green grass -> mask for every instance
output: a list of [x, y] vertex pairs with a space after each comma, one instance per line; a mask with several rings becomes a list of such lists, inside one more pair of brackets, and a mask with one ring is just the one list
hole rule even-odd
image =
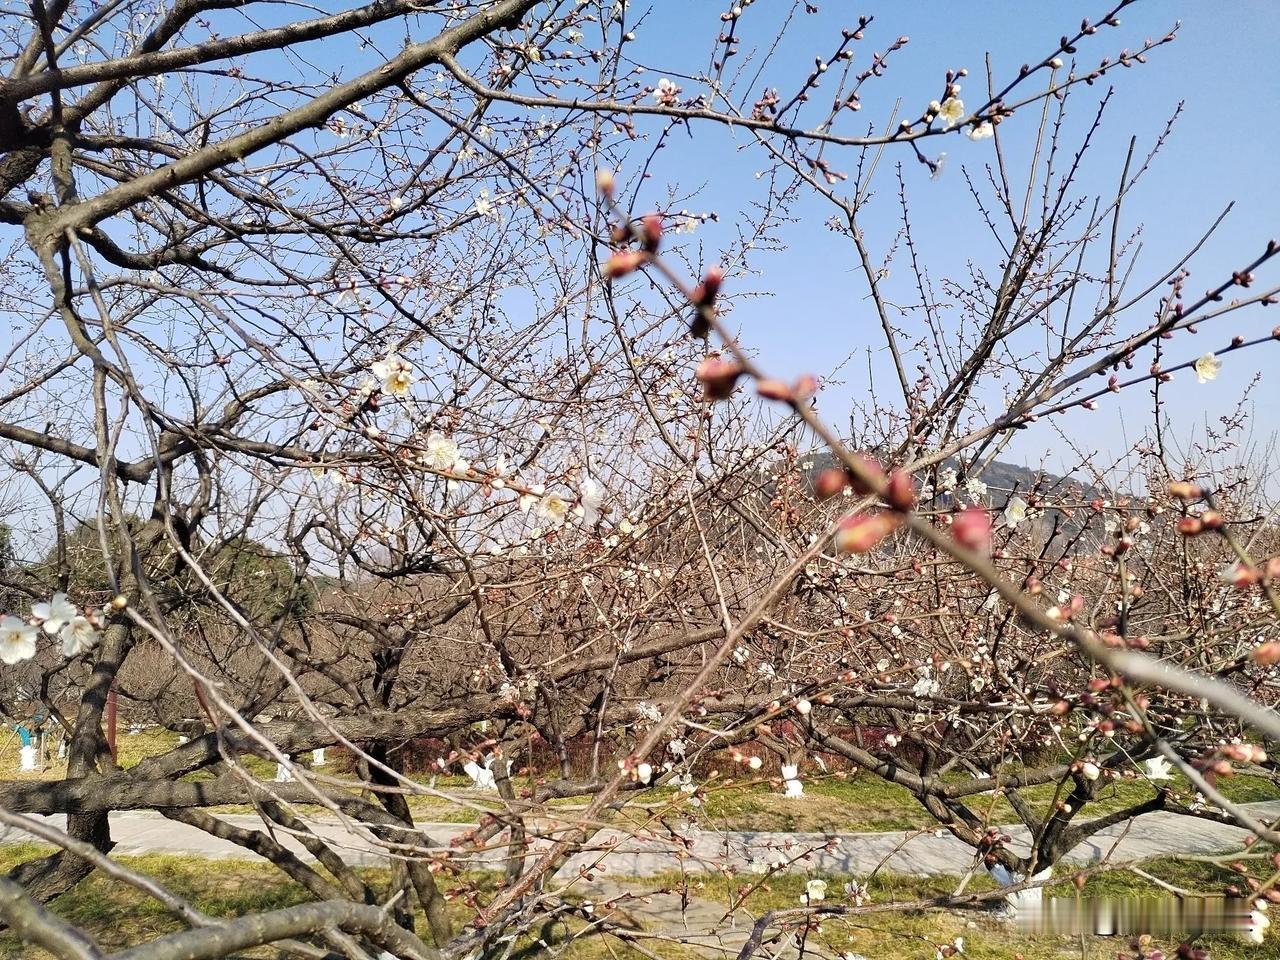
[[[1078, 937], [1024, 935], [980, 907], [960, 909], [909, 910], [844, 917], [825, 917], [811, 936], [833, 952], [852, 951], [873, 960], [932, 960], [937, 946], [964, 936], [964, 956], [973, 960], [1056, 960], [1071, 957], [1089, 960], [1113, 960], [1127, 945], [1128, 937], [1086, 937], [1083, 945]], [[745, 905], [749, 914], [756, 917], [768, 910], [798, 908], [807, 880], [819, 877], [828, 881], [828, 900], [840, 903], [845, 876], [788, 873], [773, 876], [746, 896]], [[956, 894], [960, 877], [912, 877], [882, 873], [866, 880], [872, 904], [905, 903]], [[1215, 895], [1240, 878], [1226, 868], [1206, 863], [1167, 859], [1146, 864], [1144, 871], [1192, 893]], [[1049, 897], [1144, 897], [1165, 896], [1159, 887], [1129, 871], [1117, 870], [1089, 877], [1079, 892], [1065, 871], [1062, 882], [1048, 888]], [[652, 888], [687, 889], [691, 896], [717, 903], [724, 910], [742, 902], [743, 891], [762, 878], [754, 876], [683, 877], [673, 873], [639, 882]], [[1261, 960], [1280, 954], [1280, 933], [1273, 929], [1264, 945], [1254, 945], [1232, 936], [1205, 937], [1197, 942], [1209, 948], [1212, 960]], [[967, 894], [992, 890], [995, 884], [984, 874], [972, 877], [964, 889]], [[1176, 947], [1176, 942], [1165, 942], [1166, 948]]]
[[[646, 811], [691, 816], [721, 829], [829, 833], [876, 832], [933, 828], [934, 822], [908, 791], [865, 772], [851, 776], [806, 777], [804, 799], [785, 799], [778, 784], [769, 782], [721, 784], [714, 780], [709, 782], [704, 806], [696, 810], [687, 806], [688, 798], [674, 789], [658, 787], [633, 796], [639, 808], [627, 817], [644, 819]], [[419, 822], [475, 822], [479, 816], [476, 807], [501, 811], [503, 805], [494, 797], [457, 803], [441, 797], [414, 796], [409, 803]], [[178, 734], [152, 728], [131, 736], [123, 727], [118, 738], [120, 766], [130, 768], [146, 757], [162, 754], [177, 745]], [[1136, 803], [1155, 795], [1152, 785], [1139, 779], [1108, 783], [1082, 812], [1085, 819]], [[1221, 780], [1219, 786], [1230, 799], [1239, 802], [1279, 799], [1280, 788], [1262, 776], [1238, 776]], [[56, 765], [38, 773], [19, 774], [16, 736], [10, 743], [0, 738], [0, 779], [57, 779], [65, 775], [65, 765]], [[972, 810], [994, 826], [1019, 822], [1005, 797], [973, 796], [966, 800]], [[1041, 813], [1048, 812], [1054, 799], [1054, 784], [1024, 789], [1021, 794]], [[258, 779], [274, 780], [275, 762], [249, 755], [240, 761]], [[472, 783], [464, 776], [440, 776], [431, 781], [440, 791], [467, 790]], [[584, 804], [582, 798], [567, 798], [550, 804], [567, 815]], [[218, 808], [221, 813], [253, 813], [249, 805]], [[532, 777], [515, 780], [517, 793], [534, 785]], [[1194, 791], [1177, 778], [1170, 786], [1190, 796]], [[345, 779], [349, 777], [326, 768], [324, 773]], [[191, 775], [194, 780], [210, 776], [203, 771]], [[306, 766], [309, 753], [298, 759]]]
[[[907, 790], [866, 773], [847, 778], [836, 775], [805, 781], [805, 797], [793, 800], [783, 796], [779, 787], [770, 783], [710, 785], [702, 808], [688, 809], [680, 793], [659, 787], [640, 795], [635, 801], [656, 813], [679, 804], [684, 813], [721, 829], [831, 833], [877, 832], [936, 828], [936, 823]], [[1142, 781], [1122, 781], [1107, 784], [1081, 814], [1084, 819], [1129, 806], [1154, 796], [1154, 788]], [[1222, 780], [1219, 785], [1228, 798], [1240, 802], [1280, 799], [1280, 790], [1265, 777], [1239, 776]], [[993, 825], [1017, 824], [1018, 818], [1004, 797], [974, 796], [966, 799], [970, 809]], [[1054, 799], [1054, 785], [1049, 784], [1020, 791], [1036, 811], [1048, 812]], [[1191, 796], [1192, 792], [1186, 783], [1174, 780], [1170, 786]]]
[[[1087, 938], [1083, 946], [1077, 938], [1023, 936], [982, 909], [885, 912], [848, 917], [825, 917], [808, 935], [810, 946], [822, 945], [829, 954], [852, 950], [872, 960], [933, 960], [937, 946], [962, 935], [969, 960], [1066, 960], [1112, 960], [1128, 941], [1122, 938]], [[155, 878], [211, 916], [230, 918], [308, 901], [304, 890], [264, 863], [220, 860], [214, 868], [206, 861], [166, 856], [119, 858], [126, 866]], [[110, 952], [179, 930], [182, 926], [153, 901], [127, 886], [95, 874], [52, 905], [54, 913], [80, 926]], [[642, 894], [685, 889], [704, 918], [717, 918], [752, 885], [737, 922], [740, 930], [768, 910], [796, 908], [809, 875], [790, 873], [766, 878], [750, 875], [685, 878], [675, 873], [645, 880], [614, 878], [610, 884]], [[883, 874], [869, 879], [873, 904], [903, 903], [952, 894], [959, 881], [954, 877], [911, 877]], [[1167, 860], [1148, 865], [1149, 872], [1181, 887], [1205, 893], [1219, 892], [1235, 877], [1227, 869], [1204, 863]], [[612, 937], [584, 937], [566, 945], [565, 960], [640, 960], [643, 954]], [[1280, 936], [1274, 933], [1265, 945], [1253, 946], [1230, 937], [1207, 938], [1213, 960], [1260, 960], [1280, 954]], [[1083, 896], [1130, 896], [1156, 893], [1151, 883], [1128, 872], [1115, 872], [1089, 879]], [[455, 893], [475, 893], [484, 903], [496, 889], [497, 874], [485, 873], [455, 878]], [[0, 934], [1, 960], [47, 960], [49, 955]], [[584, 923], [574, 920], [537, 931], [548, 943], [563, 945], [584, 932]], [[0, 870], [43, 853], [48, 849], [33, 844], [0, 848]], [[650, 952], [667, 960], [690, 960], [699, 954], [687, 946], [640, 940]], [[683, 929], [675, 897], [666, 897], [672, 908], [660, 918], [667, 931]], [[450, 911], [457, 924], [470, 920], [472, 909], [460, 895], [451, 900]], [[514, 956], [527, 960], [548, 955], [529, 936]], [[370, 869], [359, 872], [377, 891], [387, 890], [387, 872]], [[827, 875], [829, 899], [839, 903], [844, 877]], [[1075, 887], [1067, 880], [1049, 890], [1052, 896], [1076, 896]], [[972, 892], [991, 888], [990, 880], [975, 876], [966, 889]], [[275, 956], [266, 948], [237, 955], [244, 958]], [[653, 930], [652, 917], [636, 925]]]

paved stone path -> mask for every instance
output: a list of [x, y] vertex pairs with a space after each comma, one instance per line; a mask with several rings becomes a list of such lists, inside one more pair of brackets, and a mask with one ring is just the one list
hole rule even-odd
[[[596, 833], [589, 852], [578, 854], [557, 875], [565, 881], [592, 867], [597, 876], [644, 877], [670, 871], [703, 872], [728, 866], [742, 871], [784, 860], [807, 872], [863, 876], [878, 867], [896, 873], [920, 875], [961, 874], [973, 863], [973, 850], [947, 834], [928, 832], [858, 833], [839, 835], [693, 830], [679, 838], [653, 833], [636, 837], [611, 829]], [[1155, 813], [1103, 830], [1068, 854], [1069, 863], [1089, 863], [1109, 854], [1115, 863], [1172, 853], [1216, 853], [1238, 848], [1247, 834], [1246, 830], [1168, 813]], [[119, 856], [163, 853], [213, 858], [256, 858], [244, 848], [156, 814], [128, 812], [111, 815], [111, 830]], [[307, 822], [316, 834], [344, 852], [344, 859], [361, 864], [385, 863], [385, 854], [374, 840], [333, 819], [318, 819]], [[425, 824], [421, 828], [439, 850], [472, 828], [466, 824]], [[496, 866], [506, 855], [505, 839], [478, 856], [475, 866]], [[1280, 816], [1280, 800], [1245, 805], [1256, 817]], [[261, 830], [262, 822], [255, 816], [229, 815], [221, 818], [236, 826]], [[302, 845], [278, 829], [274, 836], [298, 855], [310, 859]], [[1025, 851], [1029, 833], [1021, 827], [1007, 828], [1015, 847]], [[25, 834], [0, 826], [0, 844], [31, 839]], [[54, 817], [45, 821], [61, 828], [64, 818]], [[547, 841], [538, 839], [535, 850]]]

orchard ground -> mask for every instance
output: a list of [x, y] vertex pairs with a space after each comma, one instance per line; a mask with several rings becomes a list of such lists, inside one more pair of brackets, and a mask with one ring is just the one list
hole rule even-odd
[[[712, 777], [702, 805], [693, 809], [680, 791], [659, 787], [618, 815], [616, 824], [626, 836], [659, 829], [694, 814], [703, 832], [722, 838], [751, 837], [796, 859], [786, 871], [763, 877], [751, 873], [740, 855], [721, 858], [717, 874], [713, 858], [692, 853], [687, 864], [669, 857], [671, 869], [650, 869], [629, 877], [609, 863], [584, 879], [572, 869], [562, 870], [555, 881], [574, 900], [594, 904], [591, 917], [566, 920], [525, 938], [517, 954], [530, 959], [542, 951], [536, 939], [570, 960], [735, 955], [758, 918], [770, 910], [799, 906], [807, 881], [824, 878], [835, 903], [848, 879], [865, 880], [876, 905], [993, 889], [993, 882], [980, 870], [960, 874], [966, 851], [949, 851], [956, 872], [907, 873], [904, 863], [935, 864], [930, 858], [891, 861], [876, 850], [946, 848], [948, 843], [906, 791], [871, 777], [829, 775], [806, 781], [804, 799], [784, 798], [773, 781], [721, 789]], [[823, 920], [818, 929], [788, 931], [782, 954], [851, 952], [871, 960], [930, 960], [940, 947], [963, 936], [965, 956], [977, 958], [1112, 958], [1127, 938], [1025, 936], [987, 905], [948, 910], [908, 910]], [[195, 850], [175, 853], [183, 827], [153, 814], [120, 813], [112, 818], [120, 844], [115, 857], [155, 878], [214, 917], [232, 917], [307, 901], [308, 893], [244, 851], [219, 852], [216, 871]], [[1236, 833], [1201, 820], [1182, 826], [1172, 815], [1159, 814], [1135, 825], [1120, 825], [1095, 840], [1100, 854], [1136, 867], [1087, 878], [1081, 896], [1153, 896], [1165, 887], [1215, 897], [1232, 880], [1231, 858], [1214, 855], [1236, 846]], [[99, 875], [55, 901], [54, 912], [82, 927], [108, 950], [180, 929], [181, 923], [131, 888]], [[433, 798], [414, 797], [415, 814], [438, 840], [462, 831], [485, 808], [499, 809], [491, 795], [462, 790], [467, 806]], [[1264, 777], [1239, 776], [1222, 782], [1230, 798], [1274, 815], [1280, 791]], [[450, 903], [459, 923], [471, 915], [477, 903], [463, 902], [472, 884], [492, 897], [501, 883], [499, 872], [475, 870], [446, 877], [446, 887], [459, 893]], [[125, 768], [176, 745], [177, 734], [149, 730], [120, 737], [120, 762]], [[1280, 943], [1273, 933], [1261, 947], [1226, 936], [1208, 939], [1215, 960], [1236, 960], [1273, 955]], [[1150, 783], [1118, 782], [1091, 809], [1094, 814], [1134, 803], [1154, 789]], [[842, 850], [852, 871], [833, 869], [838, 856], [818, 850], [822, 834], [882, 833], [876, 838], [845, 838]], [[48, 852], [39, 844], [9, 842], [0, 847], [0, 869]], [[64, 773], [57, 765], [33, 774], [18, 774], [16, 749], [0, 749], [0, 773], [12, 777], [55, 779]], [[43, 958], [47, 955], [7, 937], [0, 939], [0, 958]], [[1016, 820], [1004, 801], [993, 798], [986, 812], [994, 825]], [[621, 926], [622, 939], [590, 935], [590, 923], [606, 919]], [[390, 884], [386, 870], [364, 865], [360, 874], [378, 891]], [[1059, 869], [1064, 881], [1048, 889], [1049, 897], [1076, 896], [1071, 871]], [[249, 757], [245, 767], [263, 779], [271, 779], [275, 764]], [[1032, 803], [1052, 803], [1051, 788], [1024, 790]], [[457, 792], [467, 778], [438, 777], [434, 785]], [[253, 812], [249, 806], [217, 808], [233, 820]], [[693, 929], [716, 930], [716, 935], [676, 944]], [[572, 822], [577, 804], [565, 800], [557, 810]], [[1165, 844], [1175, 859], [1151, 855]], [[275, 955], [265, 950], [240, 954], [244, 958]]]

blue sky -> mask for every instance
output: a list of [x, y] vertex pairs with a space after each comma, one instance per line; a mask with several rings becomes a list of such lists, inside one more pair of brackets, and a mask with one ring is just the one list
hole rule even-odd
[[[1145, 66], [1119, 71], [1075, 98], [1068, 130], [1092, 120], [1096, 99], [1111, 83], [1117, 88], [1105, 122], [1081, 175], [1081, 192], [1105, 191], [1117, 182], [1130, 136], [1138, 137], [1137, 157], [1144, 155], [1181, 99], [1186, 105], [1169, 142], [1126, 205], [1125, 227], [1143, 230], [1135, 279], [1154, 277], [1188, 250], [1229, 202], [1237, 204], [1223, 227], [1192, 263], [1188, 291], [1201, 292], [1261, 251], [1269, 237], [1280, 236], [1280, 196], [1274, 174], [1280, 139], [1273, 115], [1280, 84], [1275, 58], [1280, 45], [1280, 3], [1269, 1], [1210, 3], [1150, 1], [1125, 9], [1120, 28], [1101, 31], [1079, 47], [1082, 68], [1166, 32], [1181, 18], [1178, 40], [1153, 52]], [[1013, 76], [1021, 63], [1046, 57], [1062, 34], [1077, 30], [1082, 16], [1105, 13], [1101, 4], [1004, 2], [958, 4], [929, 1], [858, 6], [827, 1], [816, 16], [801, 16], [759, 85], [777, 84], [785, 95], [858, 13], [876, 13], [854, 67], [902, 33], [912, 38], [883, 78], [867, 87], [858, 121], [884, 123], [898, 96], [913, 115], [938, 94], [946, 67], [968, 67], [972, 103], [979, 101], [984, 52], [990, 52], [997, 82]], [[743, 302], [732, 318], [774, 371], [828, 373], [836, 356], [882, 346], [851, 245], [822, 227], [832, 208], [817, 202], [797, 205], [798, 222], [780, 232], [787, 249], [757, 258], [760, 275], [742, 282], [772, 296]], [[934, 181], [906, 147], [885, 157], [904, 164], [916, 240], [934, 276], [963, 272], [968, 258], [995, 272], [999, 253], [976, 216], [959, 165], [977, 173], [994, 155], [992, 144], [951, 137], [928, 146], [948, 153], [946, 169]], [[690, 209], [715, 209], [723, 220], [698, 233], [708, 259], [734, 236], [738, 198], [759, 192], [753, 174], [765, 166], [763, 151], [746, 146], [748, 137], [702, 128], [692, 138], [676, 137], [654, 168], [654, 186], [672, 179], [705, 189]], [[641, 26], [635, 50], [640, 63], [686, 65], [691, 76], [705, 68], [722, 3], [654, 4], [652, 19]], [[1280, 361], [1280, 343], [1231, 355], [1219, 380], [1202, 386], [1185, 373], [1167, 393], [1174, 436], [1189, 436], [1198, 424], [1232, 410], [1255, 374]], [[1149, 422], [1150, 398], [1143, 386], [1091, 414], [1071, 415], [1064, 429], [1102, 453], [1122, 450]], [[1167, 365], [1223, 345], [1237, 332], [1254, 336], [1280, 323], [1280, 306], [1252, 310], [1171, 342]], [[873, 252], [884, 252], [898, 228], [893, 172], [883, 169], [863, 226]], [[773, 39], [765, 25], [792, 5], [761, 2], [743, 17], [742, 56]], [[824, 412], [837, 425], [847, 418], [848, 401], [865, 390], [865, 360], [823, 399]], [[1033, 108], [1017, 115], [1000, 131], [1013, 155], [1025, 154], [1040, 112]], [[1280, 390], [1274, 377], [1255, 386], [1256, 432], [1269, 435]], [[1046, 450], [1062, 448], [1052, 431], [1037, 430], [1020, 437], [1013, 456], [1035, 463]], [[827, 154], [834, 166], [851, 172], [857, 157]], [[1280, 268], [1273, 266], [1258, 281], [1280, 283]], [[682, 80], [687, 95], [699, 85]], [[905, 261], [895, 264], [906, 283]]]

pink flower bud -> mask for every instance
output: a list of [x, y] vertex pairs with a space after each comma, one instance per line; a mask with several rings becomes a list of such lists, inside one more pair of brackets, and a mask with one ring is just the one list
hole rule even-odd
[[798, 378], [793, 388], [794, 395], [799, 400], [805, 400], [810, 398], [816, 394], [819, 388], [819, 382], [817, 378], [812, 375], [806, 374]]
[[712, 401], [725, 399], [730, 396], [743, 370], [742, 366], [734, 361], [728, 361], [712, 355], [701, 360], [694, 375], [704, 388], [704, 398]]
[[970, 506], [954, 516], [952, 524], [952, 535], [956, 542], [967, 549], [978, 551], [988, 550], [990, 546], [991, 522], [987, 511], [978, 507]]
[[657, 214], [651, 214], [644, 217], [642, 222], [643, 230], [643, 245], [645, 250], [651, 253], [656, 251], [660, 245], [663, 233], [662, 217]]
[[835, 544], [839, 550], [852, 553], [866, 553], [873, 549], [903, 523], [900, 517], [887, 511], [867, 514], [857, 514], [844, 518], [841, 522], [835, 536]]
[[767, 378], [759, 381], [757, 385], [757, 391], [760, 396], [766, 399], [789, 402], [794, 401], [794, 393], [791, 386], [778, 379]]
[[622, 277], [634, 271], [647, 260], [647, 254], [640, 251], [618, 251], [611, 256], [604, 266], [603, 271], [606, 278], [611, 279]]
[[[883, 487], [888, 481], [885, 471], [878, 460], [861, 454], [854, 454], [853, 459], [861, 469], [853, 472], [851, 481], [854, 492], [860, 495], [866, 495], [877, 492], [877, 488]], [[865, 481], [861, 476], [867, 477]]]
[[818, 500], [826, 500], [842, 492], [849, 484], [849, 478], [845, 471], [838, 469], [829, 469], [821, 472], [815, 480], [814, 488], [815, 496]]
[[914, 508], [916, 501], [916, 495], [912, 481], [911, 476], [902, 470], [894, 470], [890, 475], [886, 499], [890, 506], [899, 511], [907, 512]]
[[724, 275], [723, 269], [716, 267], [711, 267], [706, 273], [701, 283], [694, 288], [691, 295], [691, 301], [696, 306], [708, 306], [714, 302], [720, 289]]

